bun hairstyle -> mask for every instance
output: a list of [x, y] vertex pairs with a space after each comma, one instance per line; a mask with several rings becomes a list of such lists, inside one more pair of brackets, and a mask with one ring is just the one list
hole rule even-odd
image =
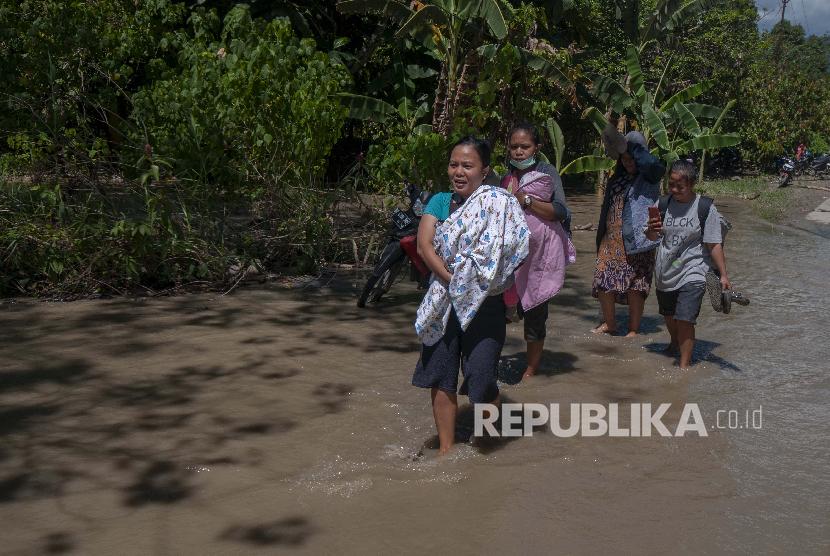
[[489, 144], [486, 140], [480, 139], [471, 135], [460, 138], [450, 149], [450, 153], [455, 148], [459, 146], [465, 145], [473, 147], [476, 151], [480, 158], [484, 167], [490, 166], [491, 160], [491, 154], [492, 150]]
[[540, 145], [541, 141], [541, 137], [539, 133], [538, 128], [534, 125], [528, 122], [520, 122], [512, 127], [509, 132], [508, 136], [508, 142], [516, 132], [520, 131], [524, 131], [529, 135], [536, 146]]

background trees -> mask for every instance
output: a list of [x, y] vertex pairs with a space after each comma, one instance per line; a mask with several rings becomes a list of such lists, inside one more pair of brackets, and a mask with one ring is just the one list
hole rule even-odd
[[737, 140], [746, 164], [768, 170], [775, 158], [804, 141], [815, 151], [830, 150], [830, 41], [825, 37], [806, 37], [802, 28], [784, 22], [766, 34], [758, 34], [753, 0], [279, 0], [248, 0], [246, 8], [225, 0], [97, 0], [91, 3], [50, 0], [0, 0], [0, 103], [0, 290], [8, 292], [57, 290], [79, 292], [171, 287], [196, 280], [236, 280], [236, 271], [254, 266], [307, 269], [338, 256], [338, 239], [332, 230], [332, 206], [358, 192], [396, 193], [402, 178], [442, 189], [447, 144], [464, 133], [484, 134], [494, 143], [497, 165], [503, 161], [505, 133], [519, 119], [543, 124], [549, 133], [543, 153], [571, 171], [602, 167], [595, 128], [607, 114], [622, 114], [627, 127], [644, 129], [654, 150], [667, 157], [713, 150]]

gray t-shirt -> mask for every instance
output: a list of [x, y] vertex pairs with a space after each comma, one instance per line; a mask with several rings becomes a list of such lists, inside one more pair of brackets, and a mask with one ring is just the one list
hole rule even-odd
[[713, 265], [709, 251], [702, 243], [722, 243], [720, 216], [713, 203], [705, 224], [702, 242], [698, 216], [698, 205], [701, 196], [697, 195], [691, 203], [681, 203], [674, 199], [669, 202], [663, 224], [663, 236], [657, 251], [655, 271], [656, 289], [663, 291], [674, 291], [687, 284], [697, 282], [705, 282], [706, 273]]

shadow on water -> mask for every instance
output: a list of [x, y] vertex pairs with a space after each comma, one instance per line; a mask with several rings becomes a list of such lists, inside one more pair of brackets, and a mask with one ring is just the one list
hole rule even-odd
[[[692, 363], [706, 362], [710, 362], [716, 365], [721, 369], [736, 372], [743, 372], [742, 369], [733, 363], [713, 353], [715, 348], [719, 347], [722, 344], [706, 340], [696, 339], [694, 350], [692, 356]], [[653, 342], [643, 346], [646, 351], [663, 356], [668, 358], [677, 359], [677, 355], [666, 351], [669, 345], [667, 342]]]
[[73, 537], [70, 533], [64, 532], [55, 532], [45, 536], [43, 540], [43, 548], [42, 552], [46, 554], [64, 554], [72, 552], [75, 548], [75, 542]]
[[219, 536], [219, 540], [228, 541], [233, 541], [249, 545], [262, 546], [278, 545], [294, 547], [302, 545], [314, 533], [314, 529], [306, 518], [298, 516], [293, 516], [279, 520], [255, 525], [235, 525], [227, 529]]
[[[502, 450], [512, 443], [523, 438], [523, 433], [517, 431], [524, 431], [525, 426], [524, 415], [520, 413], [513, 416], [510, 427], [514, 434], [507, 436], [503, 435], [504, 430], [502, 428], [503, 412], [498, 418], [493, 425], [498, 434], [494, 436], [485, 432], [482, 436], [474, 437], [474, 421], [475, 413], [472, 405], [466, 405], [459, 410], [456, 425], [456, 442], [473, 442], [477, 450], [484, 456]], [[507, 404], [516, 403], [510, 398], [502, 394], [501, 399], [502, 412]], [[531, 428], [533, 434], [542, 432], [546, 429], [546, 425], [536, 425]]]
[[[570, 352], [555, 352], [545, 349], [542, 354], [540, 366], [535, 376], [551, 377], [562, 374], [574, 372], [579, 369], [574, 365], [579, 358]], [[522, 376], [527, 366], [526, 352], [523, 350], [514, 354], [502, 356], [499, 363], [498, 371], [498, 381], [510, 385], [518, 384], [522, 380]]]
[[[0, 507], [12, 512], [13, 504], [64, 497], [75, 492], [78, 485], [92, 483], [97, 489], [111, 491], [123, 507], [173, 506], [192, 499], [203, 485], [194, 469], [201, 465], [262, 466], [261, 454], [248, 442], [249, 449], [241, 449], [247, 439], [274, 438], [298, 425], [276, 412], [247, 417], [210, 402], [215, 392], [244, 379], [252, 392], [301, 374], [297, 369], [276, 370], [264, 360], [250, 359], [227, 365], [194, 366], [189, 365], [138, 375], [123, 375], [101, 372], [89, 361], [73, 357], [62, 361], [52, 352], [47, 363], [13, 361], [0, 369]], [[299, 545], [313, 532], [307, 521], [291, 519], [247, 527], [231, 527], [223, 533], [225, 539], [249, 543]], [[319, 416], [341, 411], [352, 386], [339, 383], [322, 383], [312, 393], [318, 403], [313, 410]], [[60, 531], [38, 539], [37, 553], [60, 554], [77, 550], [79, 531]]]
[[193, 486], [188, 484], [189, 480], [188, 473], [184, 468], [169, 461], [157, 461], [149, 463], [139, 475], [135, 483], [127, 487], [125, 505], [133, 507], [142, 506], [148, 504], [170, 504], [181, 501], [191, 495]]

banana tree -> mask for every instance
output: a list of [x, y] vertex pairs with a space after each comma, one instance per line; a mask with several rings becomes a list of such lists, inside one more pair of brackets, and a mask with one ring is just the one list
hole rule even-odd
[[648, 14], [642, 13], [642, 2], [638, 0], [614, 0], [617, 16], [630, 43], [637, 46], [638, 51], [642, 51], [644, 47], [652, 41], [662, 41], [671, 43], [677, 39], [681, 28], [696, 20], [704, 12], [717, 4], [721, 0], [658, 0], [654, 9]]
[[576, 158], [563, 167], [563, 161], [565, 146], [564, 139], [564, 135], [558, 123], [551, 117], [546, 122], [544, 126], [550, 138], [551, 146], [553, 150], [555, 165], [561, 175], [571, 174], [575, 174], [609, 170], [614, 166], [614, 161], [599, 155], [588, 155]]
[[[638, 49], [632, 45], [627, 48], [626, 59], [627, 74], [623, 83], [599, 76], [593, 80], [593, 92], [598, 99], [606, 105], [606, 111], [591, 106], [582, 115], [591, 121], [600, 134], [608, 122], [604, 113], [614, 111], [632, 118], [649, 141], [656, 143], [653, 152], [658, 155], [669, 165], [685, 154], [733, 146], [740, 142], [740, 137], [734, 133], [718, 133], [726, 113], [735, 105], [733, 100], [723, 109], [708, 105], [690, 102], [713, 87], [713, 82], [702, 82], [688, 86], [663, 101], [662, 78], [653, 92], [646, 89], [640, 65]], [[716, 119], [715, 123], [709, 127], [700, 125], [699, 119]]]
[[337, 3], [337, 9], [343, 14], [359, 14], [378, 13], [394, 19], [399, 26], [395, 36], [401, 39], [412, 36], [421, 41], [431, 54], [442, 63], [433, 106], [433, 129], [446, 137], [451, 131], [453, 115], [465, 90], [474, 80], [476, 49], [488, 34], [500, 41], [507, 35], [506, 10], [509, 17], [509, 5], [495, 0], [434, 0], [430, 1], [376, 0], [343, 0]]

